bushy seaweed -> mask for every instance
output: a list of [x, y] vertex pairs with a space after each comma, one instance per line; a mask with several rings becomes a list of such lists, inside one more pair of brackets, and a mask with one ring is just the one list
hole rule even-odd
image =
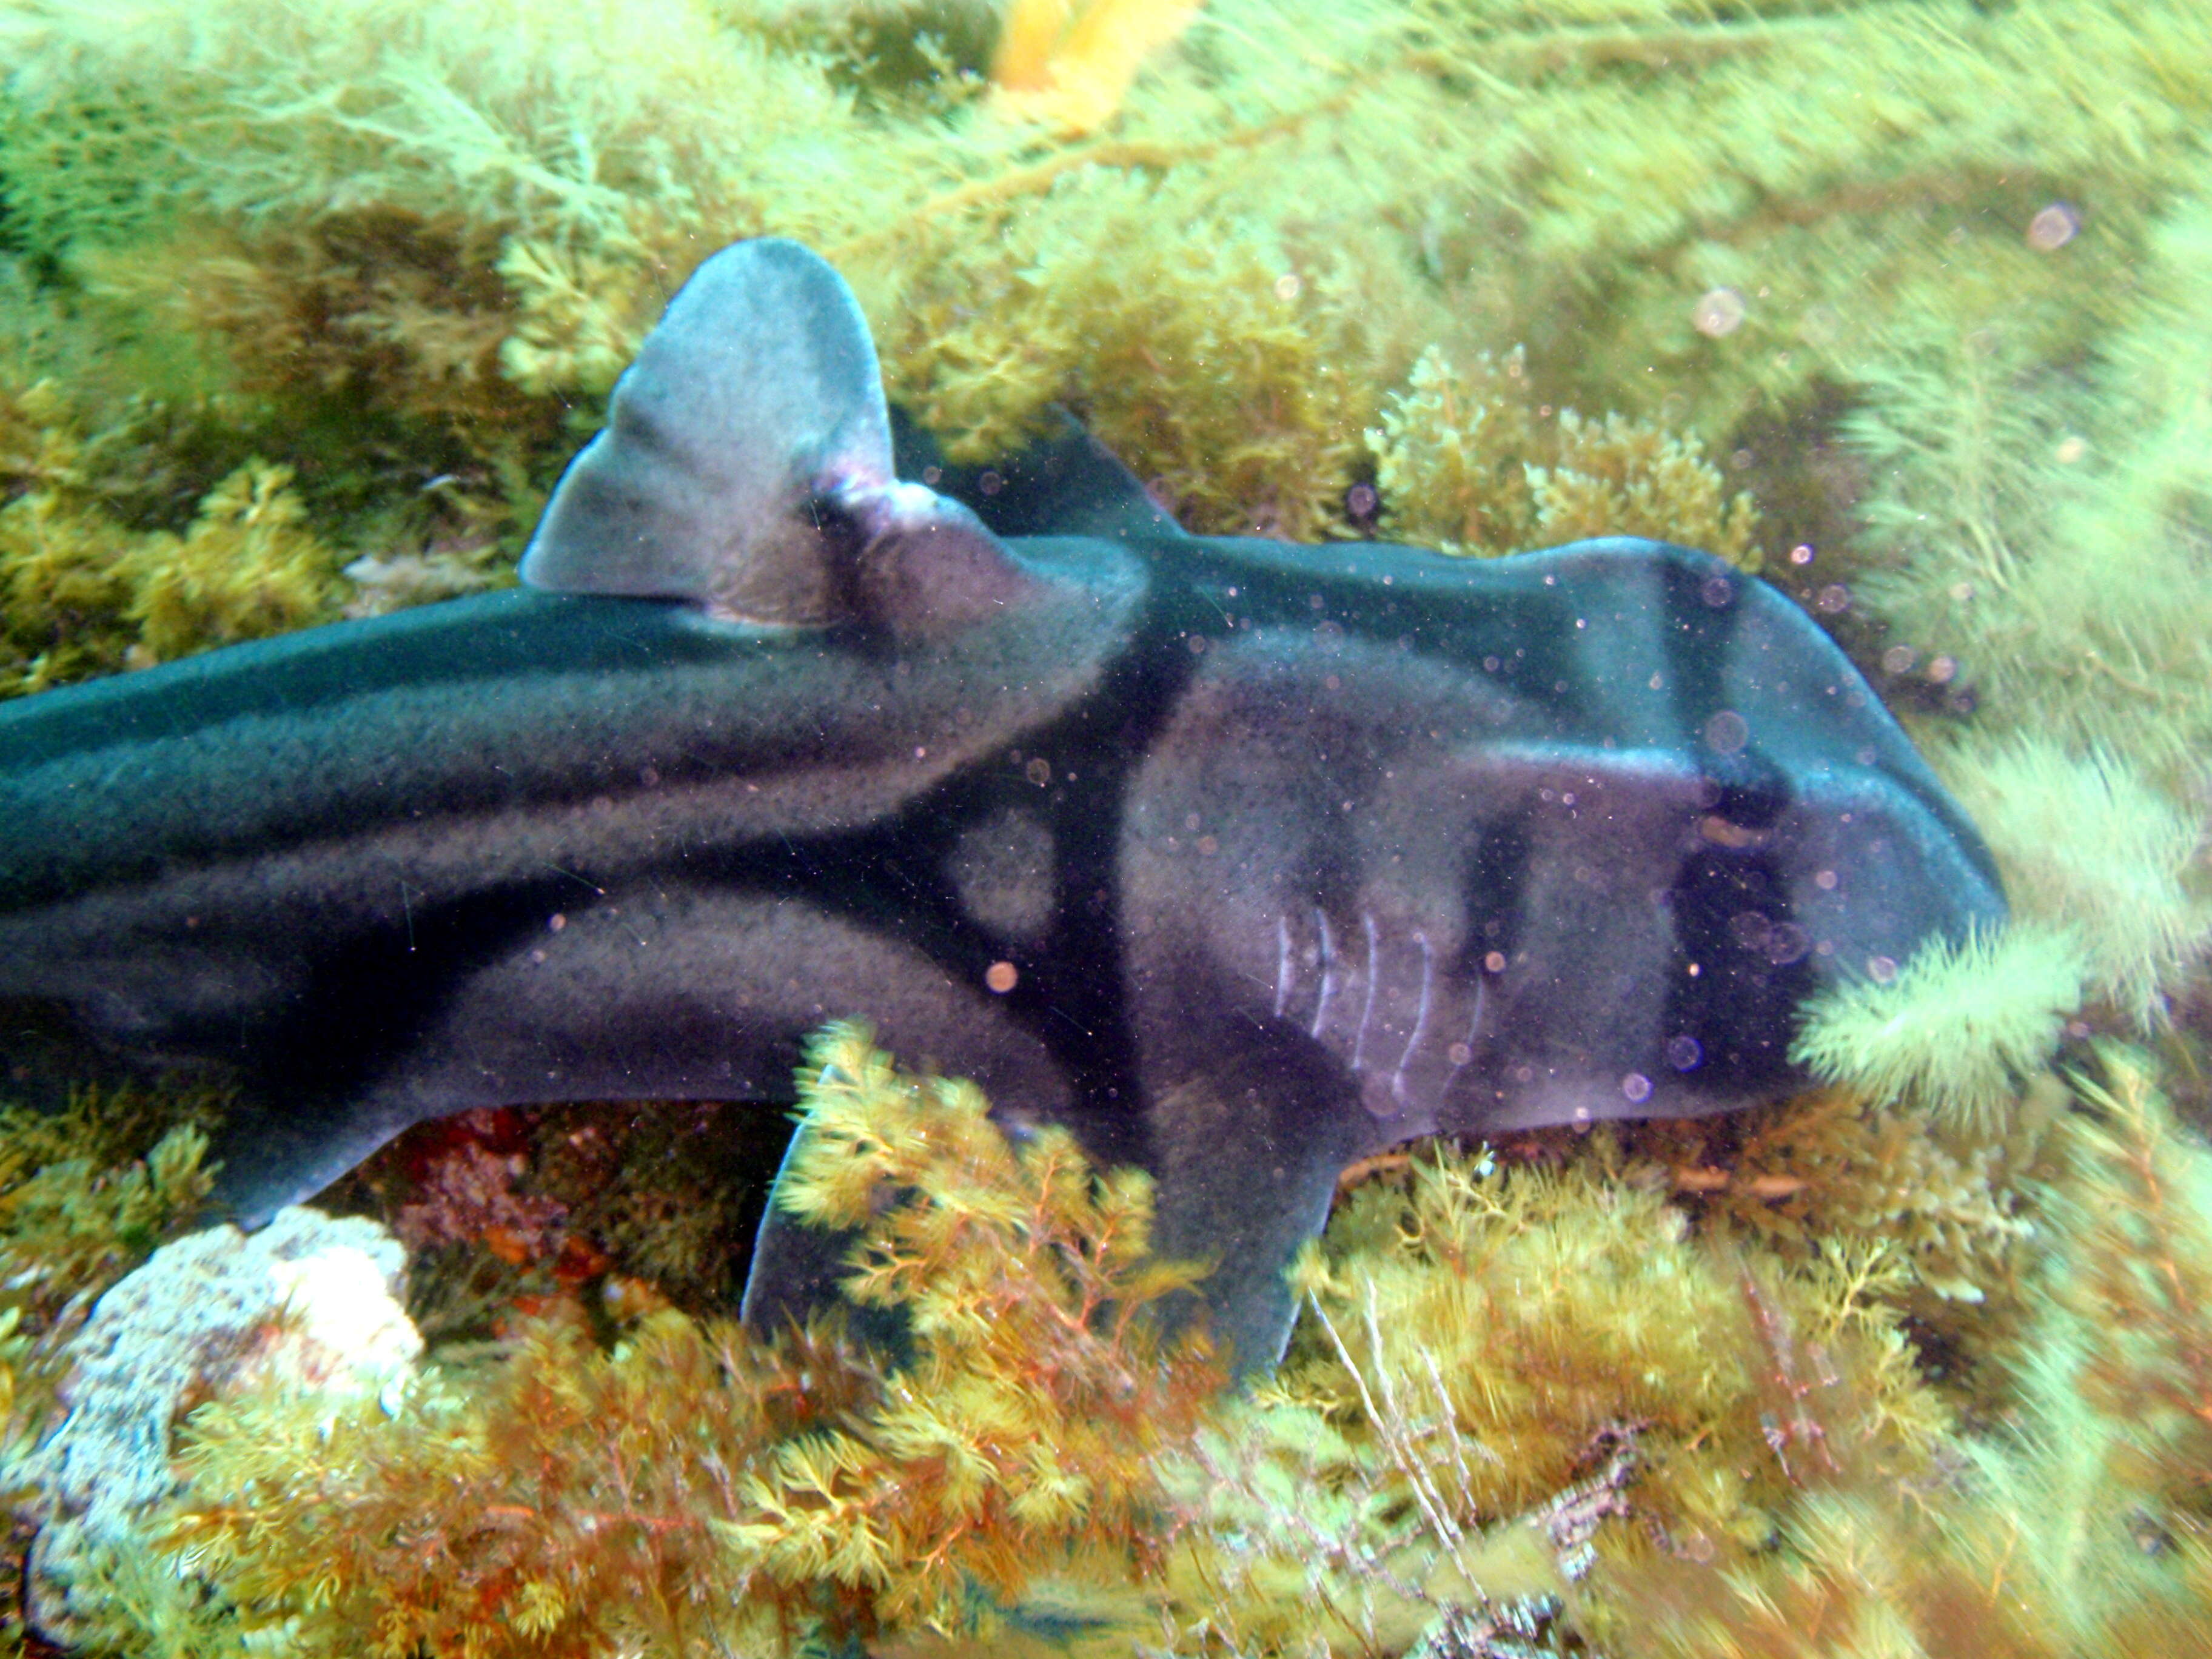
[[[847, 1036], [815, 1075], [823, 1206], [872, 1240], [854, 1293], [916, 1333], [905, 1372], [819, 1329], [773, 1350], [690, 1316], [728, 1294], [743, 1206], [700, 1190], [702, 1120], [593, 1141], [581, 1117], [541, 1116], [526, 1179], [507, 1148], [446, 1146], [434, 1176], [363, 1186], [413, 1210], [424, 1310], [475, 1335], [549, 1310], [553, 1321], [429, 1379], [394, 1420], [246, 1400], [196, 1424], [191, 1594], [156, 1545], [114, 1563], [116, 1594], [158, 1651], [234, 1651], [242, 1621], [331, 1651], [582, 1652], [863, 1641], [881, 1650], [1441, 1653], [2113, 1655], [2211, 1647], [2203, 1460], [2207, 1154], [2168, 1108], [2208, 1097], [2203, 754], [2212, 736], [2212, 13], [2185, 1], [1595, 6], [1545, 15], [1504, 2], [764, 0], [11, 3], [0, 31], [0, 694], [20, 694], [247, 637], [502, 582], [548, 489], [667, 295], [715, 246], [762, 231], [809, 241], [854, 281], [900, 399], [967, 460], [1005, 451], [1066, 403], [1196, 531], [1392, 536], [1492, 555], [1605, 532], [1701, 544], [1784, 582], [1901, 699], [1935, 766], [1985, 830], [2015, 906], [2010, 929], [1882, 965], [1809, 1012], [1796, 1052], [1832, 1086], [1720, 1120], [1516, 1136], [1488, 1155], [1443, 1153], [1361, 1186], [1305, 1270], [1310, 1315], [1284, 1376], [1248, 1399], [1202, 1403], [1211, 1368], [1135, 1311], [1178, 1280], [1141, 1262], [1142, 1184], [1083, 1169], [1064, 1141], [1000, 1145], [971, 1092], [898, 1074]], [[19, 1424], [45, 1409], [52, 1337], [191, 1207], [197, 1142], [85, 1138], [144, 1104], [85, 1102], [70, 1117], [0, 1119], [1, 1311]], [[626, 1294], [615, 1350], [574, 1322], [577, 1291]]]
[[672, 1653], [711, 1640], [753, 1643], [972, 1627], [1040, 1573], [1076, 1560], [1127, 1575], [1155, 1565], [1172, 1539], [1152, 1458], [1185, 1436], [1224, 1378], [1195, 1334], [1165, 1341], [1147, 1310], [1194, 1274], [1146, 1257], [1150, 1184], [1133, 1173], [1094, 1171], [1060, 1131], [1010, 1145], [972, 1086], [903, 1075], [855, 1029], [833, 1029], [815, 1043], [793, 1203], [802, 1214], [857, 1230], [849, 1297], [905, 1314], [913, 1353], [897, 1373], [820, 1326], [763, 1340], [664, 1310], [605, 1354], [574, 1320], [539, 1324], [489, 1373], [428, 1380], [397, 1419], [272, 1395], [208, 1407], [192, 1420], [185, 1461], [193, 1478], [170, 1542], [256, 1626], [283, 1626], [325, 1647], [398, 1655], [597, 1654], [632, 1641]]

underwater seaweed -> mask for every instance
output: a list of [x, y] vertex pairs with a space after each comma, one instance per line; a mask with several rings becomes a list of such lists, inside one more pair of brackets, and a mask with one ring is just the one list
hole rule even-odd
[[1885, 1105], [1907, 1101], [1954, 1121], [1987, 1122], [2010, 1108], [2021, 1085], [2054, 1055], [2068, 1017], [2080, 1004], [2086, 969], [2071, 935], [2047, 926], [2017, 921], [1992, 935], [1930, 941], [1902, 964], [1877, 958], [1863, 980], [1819, 994], [1808, 1005], [1790, 1057], [1826, 1081], [1846, 1085]]
[[625, 1639], [681, 1650], [690, 1639], [798, 1643], [809, 1632], [969, 1627], [991, 1616], [977, 1589], [1012, 1601], [1034, 1572], [1077, 1559], [1126, 1578], [1165, 1549], [1153, 1453], [1186, 1434], [1224, 1376], [1193, 1336], [1165, 1343], [1146, 1310], [1195, 1274], [1145, 1257], [1149, 1183], [1132, 1172], [1097, 1175], [1061, 1133], [1009, 1145], [972, 1087], [899, 1073], [857, 1028], [832, 1028], [816, 1042], [806, 1094], [811, 1152], [795, 1188], [811, 1214], [860, 1226], [847, 1292], [862, 1304], [904, 1310], [915, 1352], [895, 1378], [823, 1330], [788, 1331], [770, 1343], [669, 1311], [649, 1317], [610, 1355], [597, 1352], [574, 1322], [540, 1323], [502, 1364], [428, 1384], [396, 1419], [263, 1395], [210, 1406], [192, 1418], [183, 1456], [194, 1484], [170, 1534], [191, 1571], [208, 1577], [257, 1628], [289, 1624], [301, 1638], [401, 1655], [426, 1642], [441, 1655], [599, 1653]]
[[1954, 1442], [1939, 1475], [1904, 1487], [1872, 1486], [1847, 1469], [1808, 1494], [1784, 1521], [1775, 1547], [1721, 1573], [1658, 1555], [1603, 1564], [1601, 1588], [1628, 1612], [1609, 1635], [1608, 1650], [1627, 1655], [1725, 1655], [1765, 1659], [1835, 1652], [2097, 1659], [2148, 1652], [2202, 1653], [2212, 1639], [2212, 1561], [2204, 1547], [2206, 1373], [2205, 1263], [2212, 1261], [2212, 1152], [2177, 1127], [2142, 1056], [2110, 1046], [2097, 1054], [2099, 1077], [2075, 1079], [2082, 1108], [2053, 1121], [2067, 1172], [2044, 1197], [2057, 1248], [2033, 1283], [2033, 1325], [2013, 1354], [2021, 1384], [2005, 1416]]
[[[2036, 1182], [2045, 1251], [2010, 1276], [2030, 1329], [2004, 1353], [2021, 1379], [2002, 1415], [1963, 1420], [1907, 1337], [1917, 1248], [1893, 1218], [1802, 1217], [1798, 1229], [1693, 1229], [1676, 1197], [1597, 1135], [1589, 1157], [1553, 1168], [1443, 1148], [1355, 1188], [1299, 1271], [1310, 1310], [1282, 1372], [1244, 1397], [1198, 1349], [1164, 1346], [1143, 1306], [1192, 1279], [1143, 1255], [1143, 1178], [1092, 1171], [1057, 1134], [1008, 1143], [970, 1086], [907, 1075], [845, 1027], [817, 1042], [800, 1186], [810, 1213], [854, 1229], [849, 1293], [903, 1315], [913, 1352], [896, 1369], [822, 1328], [761, 1340], [663, 1311], [603, 1352], [572, 1316], [538, 1323], [499, 1358], [450, 1362], [384, 1412], [267, 1390], [203, 1407], [182, 1432], [191, 1488], [144, 1540], [88, 1569], [82, 1594], [113, 1580], [106, 1631], [160, 1630], [178, 1652], [228, 1652], [280, 1626], [303, 1651], [586, 1654], [716, 1644], [787, 1652], [856, 1638], [902, 1658], [996, 1652], [1239, 1654], [1576, 1651], [1814, 1655], [1856, 1632], [1869, 1652], [2103, 1656], [2186, 1650], [2212, 1620], [2212, 1576], [2196, 1533], [2205, 1498], [2205, 1262], [2212, 1262], [2212, 1155], [2174, 1127], [2140, 1057], [2107, 1049], [2073, 1114], [2045, 1099], [2017, 1135], [2010, 1172], [1961, 1161], [1956, 1180]], [[1786, 1164], [1790, 1143], [1841, 1147], [1818, 1107], [1750, 1138], [1756, 1160]], [[2006, 1242], [1953, 1245], [1989, 1271], [2022, 1241], [2019, 1216], [1996, 1210], [1938, 1224]], [[1815, 1184], [1849, 1176], [1800, 1154]]]
[[1405, 391], [1393, 393], [1366, 440], [1376, 458], [1387, 529], [1401, 539], [1461, 553], [1494, 556], [1601, 536], [1632, 534], [1703, 548], [1747, 570], [1758, 570], [1762, 555], [1752, 540], [1759, 516], [1748, 493], [1728, 494], [1723, 476], [1705, 459], [1701, 444], [1615, 415], [1589, 423], [1571, 410], [1534, 405], [1523, 350], [1517, 347], [1500, 362], [1483, 352], [1463, 374], [1432, 348], [1413, 365]]
[[147, 665], [216, 646], [292, 630], [337, 617], [337, 556], [309, 529], [287, 470], [255, 460], [223, 479], [205, 498], [185, 533], [133, 532], [94, 505], [73, 503], [65, 487], [33, 489], [0, 508], [0, 579], [9, 600], [5, 626], [0, 628], [0, 692], [22, 694], [94, 671]]
[[1184, 1501], [1206, 1520], [1191, 1534], [1188, 1575], [1172, 1579], [1188, 1637], [1218, 1632], [1241, 1653], [1303, 1652], [1316, 1637], [1333, 1652], [1395, 1653], [1483, 1627], [1589, 1638], [1610, 1652], [1613, 1624], [1635, 1614], [1574, 1587], [1601, 1562], [1642, 1559], [1657, 1538], [1668, 1553], [1721, 1571], [1764, 1549], [1797, 1507], [1802, 1483], [1837, 1458], [1892, 1480], [1922, 1476], [1952, 1428], [1948, 1411], [1915, 1370], [1887, 1293], [1899, 1270], [1884, 1247], [1830, 1249], [1790, 1266], [1755, 1251], [1699, 1242], [1666, 1198], [1589, 1164], [1559, 1170], [1503, 1165], [1486, 1154], [1441, 1152], [1354, 1192], [1302, 1271], [1310, 1313], [1279, 1376], [1207, 1429], [1184, 1464]]
[[[0, 686], [27, 691], [256, 632], [501, 580], [590, 407], [702, 251], [764, 230], [831, 250], [866, 305], [892, 391], [965, 459], [988, 460], [1065, 400], [1195, 528], [1316, 538], [1369, 526], [1346, 494], [1377, 483], [1389, 535], [1498, 551], [1582, 533], [1655, 533], [1767, 562], [1873, 670], [1894, 653], [1925, 696], [1917, 731], [1997, 853], [2019, 921], [1820, 1010], [1804, 1042], [1840, 1087], [1726, 1120], [1553, 1139], [1518, 1197], [1615, 1296], [1531, 1270], [1511, 1287], [1571, 1389], [1524, 1372], [1511, 1436], [1432, 1403], [1419, 1318], [1462, 1334], [1462, 1304], [1395, 1319], [1370, 1344], [1358, 1293], [1300, 1340], [1298, 1392], [1264, 1394], [1205, 1451], [1243, 1495], [1162, 1500], [1177, 1547], [1131, 1602], [1124, 1558], [1053, 1600], [1044, 1565], [968, 1637], [1044, 1641], [1084, 1607], [1096, 1640], [1189, 1651], [1403, 1651], [1468, 1600], [1389, 1440], [1468, 1513], [1462, 1547], [1502, 1601], [1541, 1590], [1607, 1653], [2191, 1651], [2211, 1645], [2192, 1374], [2203, 1151], [2164, 1115], [2147, 1060], [2111, 1061], [2065, 1112], [2044, 1068], [2068, 1028], [2154, 1038], [2176, 1096], [2199, 1091], [2208, 1055], [2201, 835], [2211, 710], [2211, 185], [2200, 137], [2212, 108], [2212, 13], [2185, 0], [1874, 0], [1822, 8], [1596, 5], [1540, 15], [1501, 0], [1219, 0], [1084, 120], [1015, 121], [987, 80], [1000, 14], [972, 0], [428, 3], [6, 0], [0, 26]], [[1747, 1399], [1790, 1423], [1759, 1301], [1820, 1331], [1845, 1263], [1858, 1299], [1962, 1410], [1909, 1482], [1850, 1462], [1816, 1489], [1787, 1481]], [[132, 1259], [169, 1212], [80, 1146], [23, 1139], [21, 1342]], [[723, 1284], [732, 1214], [623, 1162], [623, 1201], [579, 1220], [583, 1153], [542, 1172], [580, 1231], [691, 1306]], [[1660, 1419], [1578, 1590], [1524, 1519], [1588, 1481], [1591, 1437], [1650, 1392], [1697, 1401], [1715, 1370], [1752, 1382], [1715, 1409], [1722, 1440]], [[657, 1322], [624, 1362], [549, 1334], [535, 1374], [653, 1419], [652, 1388], [728, 1387], [711, 1337]], [[1420, 1203], [1370, 1194], [1345, 1206], [1328, 1261], [1343, 1287], [1368, 1270], [1420, 1307], [1396, 1228]], [[1659, 1335], [1625, 1239], [1692, 1286], [1705, 1347]], [[452, 1403], [362, 1437], [489, 1433], [496, 1383], [456, 1371]], [[587, 1646], [574, 1595], [632, 1593], [614, 1567], [545, 1592], [544, 1618]], [[1827, 1427], [1870, 1420], [1893, 1372], [1808, 1395]], [[381, 1511], [396, 1516], [441, 1463], [386, 1448]], [[1711, 1559], [1670, 1552], [1638, 1517], [1697, 1514], [1742, 1524], [1694, 1527]], [[1453, 1221], [1507, 1264], [1539, 1252], [1477, 1206]], [[272, 1419], [266, 1472], [331, 1455]], [[152, 1557], [117, 1563], [118, 1592], [160, 1601]], [[584, 1492], [600, 1479], [580, 1438], [556, 1447]], [[1317, 1631], [1306, 1607], [1317, 1583], [1351, 1616]], [[21, 1350], [18, 1402], [40, 1411], [34, 1348]], [[1591, 1383], [1601, 1350], [1652, 1370]]]
[[41, 1111], [17, 1105], [0, 1105], [0, 1253], [6, 1256], [0, 1305], [17, 1310], [24, 1335], [44, 1337], [82, 1311], [97, 1294], [196, 1218], [211, 1188], [210, 1174], [199, 1166], [211, 1128], [221, 1120], [222, 1096], [206, 1089], [175, 1094], [126, 1088], [74, 1091], [58, 1109]]
[[2112, 1008], [2128, 1029], [2147, 1035], [2166, 1024], [2166, 997], [2188, 981], [2212, 942], [2212, 917], [2203, 876], [2203, 815], [2148, 782], [2142, 772], [2107, 748], [2075, 755], [2047, 736], [2019, 733], [1942, 753], [1946, 780], [1990, 840], [2015, 914], [2064, 927], [2081, 957], [2087, 994]]

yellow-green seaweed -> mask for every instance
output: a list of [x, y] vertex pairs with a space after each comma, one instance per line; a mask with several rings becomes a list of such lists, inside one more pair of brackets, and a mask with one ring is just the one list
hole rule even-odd
[[[2205, 1152], [2159, 1101], [2205, 1092], [2204, 757], [2212, 732], [2212, 13], [2185, 0], [1873, 0], [1820, 7], [1610, 0], [1541, 13], [1498, 0], [1212, 0], [1082, 133], [1018, 118], [989, 89], [998, 11], [981, 0], [588, 0], [588, 4], [3, 0], [0, 56], [0, 690], [18, 694], [263, 632], [503, 580], [540, 501], [665, 296], [714, 246], [765, 230], [822, 248], [861, 295], [895, 395], [979, 459], [1066, 401], [1199, 530], [1316, 537], [1368, 532], [1354, 487], [1378, 487], [1381, 532], [1498, 552], [1573, 533], [1647, 532], [1765, 560], [1904, 704], [2005, 867], [2017, 921], [1819, 1012], [1805, 1048], [1840, 1086], [1726, 1120], [1527, 1139], [1538, 1164], [1442, 1162], [1347, 1205], [1314, 1285], [1345, 1343], [1309, 1329], [1284, 1380], [1182, 1442], [1188, 1468], [1231, 1477], [1218, 1510], [1164, 1485], [1156, 1577], [1082, 1552], [969, 1605], [964, 1637], [870, 1608], [878, 1645], [1384, 1654], [1465, 1624], [1478, 1581], [1500, 1609], [1558, 1597], [1540, 1641], [1645, 1654], [2115, 1654], [2209, 1648], [2201, 1431]], [[392, 1514], [420, 1499], [426, 1469], [545, 1388], [641, 1414], [703, 1399], [709, 1424], [740, 1421], [758, 1357], [721, 1362], [726, 1334], [665, 1316], [616, 1358], [563, 1331], [327, 1449], [275, 1419], [204, 1442], [277, 1474], [381, 1468]], [[181, 1141], [139, 1183], [113, 1174], [152, 1143], [74, 1151], [0, 1122], [27, 1333], [112, 1276], [182, 1207]], [[544, 1583], [516, 1640], [605, 1650], [584, 1598], [646, 1646], [694, 1629], [640, 1587], [723, 1583], [708, 1558]], [[116, 1565], [147, 1651], [228, 1652], [236, 1621], [178, 1600], [154, 1554]], [[1498, 1397], [1430, 1412], [1428, 1353], [1505, 1328], [1530, 1352], [1476, 1357]], [[1645, 1473], [1607, 1488], [1598, 1426], [1651, 1395], [1705, 1403], [1712, 1436], [1662, 1416], [1635, 1434]], [[644, 1203], [613, 1227], [641, 1272], [706, 1285], [697, 1230], [647, 1241]], [[1573, 1585], [1537, 1519], [1592, 1483], [1596, 1565]], [[282, 1603], [300, 1576], [264, 1539], [222, 1569]], [[857, 1601], [780, 1589], [778, 1641]], [[370, 1637], [328, 1601], [301, 1640], [356, 1651]], [[1705, 1334], [1700, 1350], [1652, 1328], [1661, 1281]], [[1428, 1311], [1364, 1337], [1365, 1284]], [[1863, 1362], [1808, 1385], [1805, 1342], [1836, 1340]], [[1808, 1470], [1792, 1398], [1821, 1426], [1838, 1468]], [[19, 1416], [40, 1409], [34, 1333], [15, 1361]], [[580, 1492], [609, 1478], [581, 1439], [560, 1443]], [[672, 1478], [660, 1517], [690, 1529], [697, 1488]], [[2118, 1032], [2158, 1044], [2157, 1060], [2081, 1044]], [[1429, 1259], [1448, 1214], [1464, 1260]], [[458, 1602], [436, 1650], [468, 1651]], [[454, 1585], [425, 1569], [419, 1611]], [[547, 1521], [544, 1561], [576, 1540]]]

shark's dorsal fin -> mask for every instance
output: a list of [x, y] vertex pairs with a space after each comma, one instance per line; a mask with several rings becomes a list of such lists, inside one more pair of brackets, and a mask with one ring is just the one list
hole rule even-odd
[[933, 435], [899, 410], [892, 410], [892, 429], [900, 477], [919, 479], [970, 507], [987, 527], [1001, 537], [1087, 536], [1139, 544], [1188, 539], [1186, 532], [1139, 480], [1065, 407], [1055, 404], [1046, 412], [1046, 430], [1019, 451], [981, 466], [947, 464]]
[[963, 506], [894, 477], [889, 422], [874, 349], [860, 309], [843, 279], [819, 257], [793, 241], [762, 238], [732, 246], [705, 261], [674, 297], [613, 390], [607, 424], [564, 472], [520, 565], [524, 582], [553, 591], [690, 600], [729, 618], [797, 626], [855, 623], [908, 633], [991, 616], [1030, 585], [1019, 565]]

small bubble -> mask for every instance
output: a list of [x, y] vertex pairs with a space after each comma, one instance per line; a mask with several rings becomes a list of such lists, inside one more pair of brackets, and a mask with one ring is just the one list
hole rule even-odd
[[1185, 815], [1183, 821], [1183, 828], [1186, 832], [1196, 833], [1201, 826], [1201, 818], [1197, 812], [1191, 812]]
[[1347, 518], [1356, 524], [1365, 524], [1373, 521], [1379, 514], [1380, 495], [1373, 484], [1358, 482], [1349, 488], [1345, 497], [1345, 508]]
[[1483, 666], [1486, 672], [1493, 673], [1498, 672], [1501, 665], [1499, 658], [1494, 655], [1488, 655], [1483, 660]]
[[1701, 333], [1716, 339], [1731, 334], [1742, 325], [1748, 312], [1743, 293], [1732, 287], [1721, 286], [1708, 290], [1697, 300], [1692, 309], [1692, 325]]
[[1927, 678], [1933, 683], [1939, 685], [1947, 684], [1955, 678], [1958, 669], [1956, 659], [1948, 655], [1940, 655], [1930, 660], [1926, 671]]
[[1013, 990], [1018, 980], [1018, 970], [1011, 962], [1002, 960], [992, 963], [987, 970], [985, 979], [986, 987], [994, 994], [1004, 994]]
[[1740, 449], [1733, 452], [1730, 458], [1731, 465], [1736, 471], [1742, 471], [1750, 467], [1755, 460], [1754, 453], [1747, 449]]
[[1341, 681], [1339, 676], [1332, 674], [1326, 677], [1323, 683], [1326, 690], [1332, 692], [1341, 690]]
[[1748, 723], [1742, 715], [1734, 710], [1723, 710], [1710, 718], [1705, 725], [1703, 736], [1708, 746], [1719, 754], [1734, 754], [1743, 749], [1748, 738]]
[[1884, 670], [1893, 675], [1903, 674], [1909, 671], [1917, 659], [1917, 653], [1913, 647], [1905, 645], [1892, 646], [1883, 653], [1881, 660]]
[[1886, 985], [1893, 981], [1897, 975], [1898, 965], [1893, 958], [1881, 954], [1869, 958], [1866, 964], [1869, 975], [1875, 983]]
[[2081, 228], [2081, 221], [2078, 210], [2069, 203], [2057, 202], [2045, 206], [2033, 216], [2026, 232], [2026, 240], [2032, 249], [2045, 252], [2055, 252], [2072, 240]]
[[926, 485], [933, 486], [939, 483], [942, 477], [942, 468], [933, 465], [924, 467], [921, 475], [921, 480]]
[[1207, 835], [1200, 836], [1196, 843], [1197, 849], [1202, 856], [1214, 856], [1219, 851], [1219, 842], [1214, 836]]
[[1192, 635], [1186, 642], [1192, 655], [1202, 655], [1207, 648], [1207, 641], [1205, 636], [1200, 635]]
[[1788, 556], [1791, 563], [1800, 567], [1810, 564], [1817, 555], [1813, 544], [1802, 543], [1791, 548]]
[[1832, 890], [1838, 886], [1838, 878], [1836, 872], [1832, 869], [1825, 869], [1816, 872], [1814, 884], [1823, 890]]
[[549, 931], [556, 933], [563, 930], [567, 925], [567, 918], [564, 914], [556, 913], [549, 918], [548, 926]]
[[1735, 597], [1735, 583], [1728, 576], [1717, 574], [1707, 578], [1700, 586], [1700, 598], [1708, 607], [1717, 609], [1727, 607]]
[[1766, 950], [1774, 929], [1771, 921], [1762, 913], [1755, 910], [1747, 910], [1737, 913], [1729, 919], [1729, 927], [1731, 937], [1736, 944], [1746, 949], [1763, 952]]
[[1621, 1089], [1625, 1097], [1632, 1103], [1641, 1103], [1648, 1100], [1652, 1093], [1652, 1085], [1650, 1079], [1639, 1073], [1631, 1072], [1621, 1079]]
[[1285, 301], [1294, 301], [1298, 295], [1302, 288], [1301, 279], [1294, 273], [1285, 273], [1276, 279], [1273, 288], [1278, 298]]
[[1503, 972], [1506, 965], [1506, 959], [1502, 952], [1493, 951], [1486, 953], [1483, 960], [1483, 966], [1487, 972], [1494, 975]]
[[1763, 948], [1769, 962], [1778, 966], [1785, 966], [1802, 960], [1812, 948], [1811, 937], [1806, 929], [1794, 921], [1784, 921], [1773, 926]]
[[1029, 761], [1024, 769], [1024, 775], [1032, 784], [1039, 787], [1048, 787], [1052, 780], [1052, 769], [1048, 760], [1042, 757], [1036, 757]]
[[1000, 492], [1004, 486], [1004, 479], [996, 471], [986, 471], [978, 477], [977, 487], [981, 493], [987, 496], [993, 496]]
[[1472, 1061], [1473, 1051], [1469, 1045], [1464, 1042], [1454, 1042], [1449, 1046], [1446, 1052], [1447, 1057], [1455, 1066], [1464, 1066]]
[[1696, 1038], [1686, 1034], [1680, 1034], [1669, 1039], [1665, 1048], [1665, 1054], [1668, 1063], [1677, 1071], [1685, 1073], [1693, 1070], [1703, 1061], [1702, 1046]]
[[1825, 586], [1815, 594], [1814, 607], [1823, 614], [1831, 615], [1838, 614], [1848, 609], [1850, 603], [1850, 592], [1844, 585], [1839, 583]]

